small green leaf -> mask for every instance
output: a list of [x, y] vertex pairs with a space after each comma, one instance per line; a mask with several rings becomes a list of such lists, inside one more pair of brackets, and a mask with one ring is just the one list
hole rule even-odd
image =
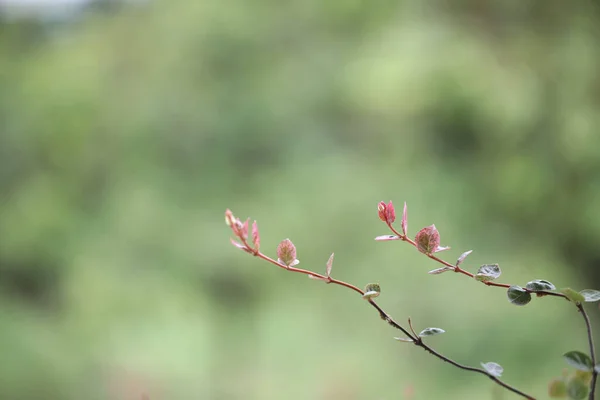
[[445, 330], [444, 330], [440, 328], [430, 327], [421, 331], [418, 336], [421, 337], [431, 336], [440, 334], [445, 333]]
[[406, 342], [415, 342], [412, 339], [408, 338], [398, 337], [394, 337], [394, 339], [399, 341]]
[[600, 291], [591, 289], [584, 289], [579, 292], [584, 298], [585, 302], [593, 302], [600, 301]]
[[581, 294], [574, 290], [570, 288], [565, 288], [560, 291], [560, 292], [566, 296], [571, 301], [575, 303], [580, 303], [584, 301], [585, 301], [585, 297]]
[[542, 280], [539, 279], [528, 282], [526, 285], [526, 288], [533, 291], [540, 291], [555, 290], [556, 288], [552, 283], [546, 280]]
[[498, 264], [491, 264], [489, 265], [482, 265], [478, 270], [474, 277], [477, 280], [483, 282], [492, 281], [496, 279], [501, 275], [501, 271]]
[[570, 399], [576, 400], [580, 400], [584, 399], [588, 395], [589, 389], [587, 384], [578, 378], [574, 377], [575, 378], [570, 379], [567, 385], [567, 392]]
[[487, 372], [496, 377], [500, 377], [502, 375], [503, 371], [503, 367], [498, 364], [494, 362], [483, 363], [482, 361], [481, 365]]
[[520, 306], [528, 304], [531, 300], [531, 295], [521, 287], [516, 285], [510, 286], [507, 292], [508, 298], [511, 303], [515, 305], [519, 305]]
[[378, 297], [380, 294], [380, 285], [376, 283], [371, 283], [367, 284], [364, 290], [363, 299], [370, 300], [373, 298]]
[[561, 398], [566, 397], [567, 393], [567, 386], [564, 380], [560, 379], [553, 379], [549, 384], [548, 389], [548, 393], [550, 397], [555, 398]]
[[577, 369], [584, 371], [591, 371], [594, 367], [591, 358], [586, 354], [582, 352], [578, 351], [570, 351], [563, 355], [568, 364]]
[[587, 385], [591, 384], [591, 380], [593, 375], [593, 370], [585, 371], [580, 370], [576, 370], [574, 374], [574, 377], [576, 377]]

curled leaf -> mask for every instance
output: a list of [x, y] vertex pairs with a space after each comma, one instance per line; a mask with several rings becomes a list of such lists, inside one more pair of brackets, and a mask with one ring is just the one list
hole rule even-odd
[[454, 269], [450, 267], [445, 266], [445, 267], [438, 268], [430, 271], [427, 273], [434, 275], [440, 274], [449, 271], [453, 271]]
[[501, 271], [498, 264], [492, 264], [488, 265], [483, 265], [479, 268], [477, 273], [474, 276], [475, 279], [482, 282], [492, 281], [496, 279], [501, 275]]
[[414, 342], [413, 339], [400, 337], [394, 337], [394, 339], [402, 342]]
[[331, 274], [334, 257], [334, 253], [332, 253], [327, 262], [326, 267], [326, 273], [329, 278]]
[[383, 236], [378, 236], [374, 239], [377, 241], [387, 241], [396, 240], [400, 239], [400, 237], [396, 235], [381, 235]]
[[487, 372], [496, 377], [500, 377], [502, 375], [503, 371], [503, 367], [498, 364], [494, 362], [483, 363], [482, 361], [481, 365]]
[[257, 223], [258, 222], [254, 221], [252, 227], [252, 234], [254, 249], [258, 252], [260, 248], [260, 237], [258, 229]]
[[431, 336], [440, 334], [445, 333], [445, 330], [444, 330], [440, 328], [430, 327], [421, 331], [418, 336], [421, 337]]
[[243, 224], [241, 230], [241, 234], [244, 239], [246, 239], [248, 238], [249, 224], [249, 219], [247, 219]]
[[552, 283], [546, 280], [542, 280], [539, 279], [528, 282], [526, 285], [526, 288], [533, 291], [544, 291], [555, 290], [556, 288]]
[[444, 251], [450, 249], [450, 247], [449, 246], [441, 247], [443, 246], [438, 246], [435, 250], [434, 252], [439, 252]]
[[395, 210], [392, 201], [390, 200], [386, 207], [386, 221], [388, 224], [392, 224], [395, 221], [396, 217]]
[[225, 221], [227, 225], [231, 227], [234, 224], [236, 219], [231, 211], [232, 210], [226, 209], [225, 216]]
[[370, 283], [368, 284], [367, 284], [364, 290], [363, 299], [370, 300], [379, 296], [380, 294], [380, 285], [376, 283]]
[[471, 254], [474, 251], [472, 250], [468, 250], [460, 255], [460, 256], [457, 260], [456, 264], [454, 265], [458, 266], [465, 260], [467, 256]]
[[585, 302], [593, 302], [600, 301], [600, 291], [591, 289], [584, 289], [579, 292], [584, 298]]
[[386, 222], [387, 222], [386, 205], [386, 203], [382, 201], [378, 203], [378, 215], [381, 221]]

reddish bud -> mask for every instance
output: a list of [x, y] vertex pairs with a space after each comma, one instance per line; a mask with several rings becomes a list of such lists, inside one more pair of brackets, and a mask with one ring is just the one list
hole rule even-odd
[[386, 222], [387, 222], [387, 219], [386, 206], [385, 202], [381, 201], [378, 205], [378, 214], [381, 221]]
[[252, 227], [252, 235], [254, 248], [258, 253], [260, 246], [260, 237], [256, 221], [254, 221]]
[[243, 238], [246, 239], [248, 238], [249, 224], [249, 219], [247, 219], [243, 224], [241, 228], [241, 233]]
[[225, 213], [225, 221], [228, 226], [233, 226], [235, 222], [235, 218], [232, 212], [228, 209], [227, 209]]
[[396, 218], [395, 210], [391, 200], [390, 201], [386, 207], [386, 221], [388, 224], [392, 224], [395, 220]]
[[404, 204], [403, 213], [402, 217], [401, 224], [402, 231], [404, 236], [407, 236], [407, 205], [405, 201]]
[[415, 238], [417, 249], [421, 252], [429, 255], [436, 251], [439, 246], [440, 242], [440, 236], [438, 231], [435, 226], [436, 225], [431, 225], [420, 230], [417, 234]]
[[297, 264], [296, 255], [296, 249], [292, 242], [288, 239], [285, 239], [278, 245], [277, 250], [278, 261], [283, 264], [289, 267], [290, 266]]

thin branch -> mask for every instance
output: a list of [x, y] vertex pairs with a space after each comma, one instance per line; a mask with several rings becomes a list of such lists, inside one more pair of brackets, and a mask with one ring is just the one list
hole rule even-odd
[[[475, 275], [463, 269], [456, 265], [442, 259], [432, 254], [425, 254], [431, 259], [451, 269], [455, 272], [465, 275], [471, 278], [475, 278]], [[567, 296], [561, 293], [543, 290], [532, 290], [524, 287], [523, 290], [529, 293], [534, 294], [539, 297], [547, 296], [560, 297], [570, 301]], [[389, 228], [398, 238], [400, 240], [408, 243], [412, 246], [418, 249], [417, 244], [411, 239], [407, 235], [403, 235], [394, 228], [391, 223], [385, 223]], [[502, 283], [498, 283], [491, 281], [483, 281], [482, 283], [488, 286], [500, 287], [509, 289], [513, 285]]]
[[588, 316], [582, 304], [578, 302], [577, 307], [579, 311], [582, 315], [585, 321], [586, 325], [591, 357], [593, 366], [592, 373], [592, 377], [591, 381], [590, 386], [589, 400], [595, 400], [595, 390], [598, 373], [595, 368], [596, 364], [595, 348], [592, 333], [592, 329], [590, 321]]
[[[459, 363], [439, 353], [424, 343], [421, 337], [416, 334], [413, 329], [409, 318], [409, 323], [412, 333], [399, 324], [372, 299], [368, 299], [368, 303], [378, 311], [381, 318], [393, 327], [404, 333], [407, 337], [411, 339], [413, 344], [420, 347], [441, 360], [463, 370], [474, 372], [485, 375], [499, 385], [514, 393], [519, 395], [529, 400], [536, 400], [535, 398], [519, 390], [504, 382], [484, 369], [466, 366]], [[345, 287], [358, 293], [362, 296], [366, 293], [354, 285], [334, 278], [307, 270], [286, 265], [269, 257], [262, 253], [256, 248], [252, 248], [247, 242], [247, 240], [240, 228], [241, 224], [239, 221], [229, 221], [227, 222], [239, 222], [232, 229], [234, 233], [243, 244], [233, 242], [235, 246], [246, 252], [264, 260], [285, 270], [303, 274], [318, 280], [321, 280], [328, 284], [330, 283]], [[233, 214], [230, 218], [233, 219]]]

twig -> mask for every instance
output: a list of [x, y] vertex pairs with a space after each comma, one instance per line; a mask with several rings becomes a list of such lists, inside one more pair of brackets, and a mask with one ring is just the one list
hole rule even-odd
[[592, 373], [592, 377], [590, 385], [590, 391], [588, 399], [593, 400], [595, 399], [595, 390], [598, 373], [594, 367], [596, 366], [595, 348], [592, 334], [592, 330], [590, 321], [588, 316], [582, 304], [578, 302], [577, 307], [579, 311], [582, 315], [585, 321], [587, 330], [587, 334], [589, 343], [590, 350], [590, 354], [593, 366]]
[[[247, 223], [243, 224], [237, 219], [227, 209], [226, 216], [227, 224], [231, 226], [233, 232], [242, 243], [232, 242], [235, 246], [246, 252], [264, 260], [285, 270], [303, 274], [315, 279], [323, 281], [328, 284], [334, 284], [345, 287], [358, 293], [362, 296], [366, 295], [364, 291], [352, 284], [339, 280], [335, 279], [328, 275], [324, 275], [308, 270], [297, 268], [291, 265], [287, 265], [264, 254], [259, 251], [258, 246], [260, 239], [254, 239], [254, 248], [247, 243], [247, 232], [248, 228]], [[439, 359], [452, 365], [460, 369], [485, 375], [497, 384], [516, 394], [529, 400], [536, 400], [535, 398], [502, 381], [496, 376], [484, 369], [466, 366], [455, 361], [439, 353], [423, 342], [422, 338], [417, 335], [413, 328], [409, 318], [409, 325], [412, 333], [398, 323], [387, 313], [370, 297], [367, 302], [378, 311], [381, 318], [393, 327], [399, 330], [409, 338], [414, 345], [422, 348]], [[404, 236], [403, 237], [414, 244], [411, 240]]]
[[[473, 279], [475, 275], [463, 269], [456, 265], [446, 261], [432, 254], [427, 254], [427, 257], [451, 269], [455, 272], [465, 275]], [[534, 294], [540, 297], [543, 296], [547, 296], [560, 297], [569, 300], [567, 296], [563, 294], [544, 290], [532, 290], [527, 288], [523, 288], [526, 292]], [[406, 235], [399, 233], [390, 222], [386, 223], [389, 228], [398, 238], [400, 240], [408, 243], [417, 249], [417, 243]], [[498, 283], [490, 281], [483, 281], [482, 283], [488, 286], [500, 287], [505, 288], [509, 288], [513, 285], [502, 283]]]

